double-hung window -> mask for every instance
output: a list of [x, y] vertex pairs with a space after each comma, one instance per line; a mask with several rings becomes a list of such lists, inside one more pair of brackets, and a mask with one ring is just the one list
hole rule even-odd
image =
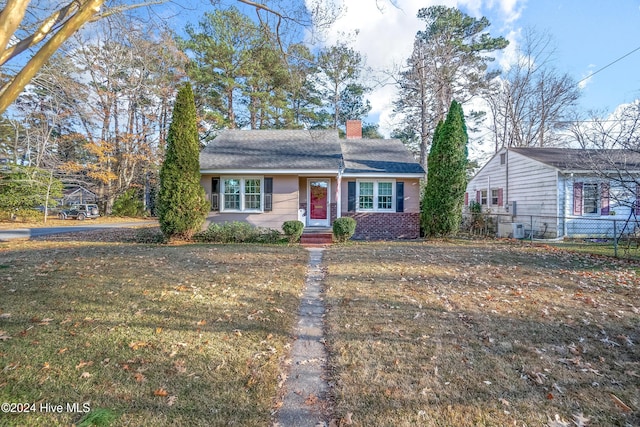
[[487, 206], [488, 202], [488, 194], [487, 190], [480, 190], [478, 195], [479, 200], [477, 200], [481, 205], [486, 206]]
[[394, 181], [372, 180], [363, 180], [357, 182], [357, 209], [361, 211], [391, 211], [395, 210], [394, 203], [395, 198], [394, 193], [395, 185]]
[[589, 182], [573, 182], [573, 214], [578, 216], [583, 215], [609, 215], [610, 209], [610, 184], [605, 181], [593, 181]]
[[243, 178], [226, 178], [222, 179], [223, 211], [262, 211], [263, 207], [262, 203], [263, 195], [263, 191], [262, 178], [256, 177], [245, 177]]
[[583, 183], [583, 191], [582, 195], [583, 199], [583, 214], [599, 214], [599, 209], [600, 205], [599, 198], [599, 189], [597, 183]]

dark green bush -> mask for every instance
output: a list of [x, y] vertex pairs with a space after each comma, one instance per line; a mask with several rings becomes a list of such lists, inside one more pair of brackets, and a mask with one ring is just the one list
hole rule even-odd
[[282, 237], [281, 233], [276, 230], [252, 226], [251, 224], [245, 222], [236, 221], [232, 222], [218, 223], [213, 223], [205, 230], [198, 233], [194, 234], [193, 238], [195, 241], [207, 243], [278, 243]]
[[130, 188], [116, 199], [113, 205], [112, 212], [113, 216], [126, 217], [139, 217], [144, 215], [144, 205], [141, 192], [135, 188]]
[[348, 240], [352, 237], [355, 232], [356, 227], [357, 223], [356, 220], [350, 217], [342, 217], [335, 220], [333, 224], [333, 233], [336, 239], [340, 242], [344, 242]]
[[290, 220], [292, 221], [287, 221], [283, 223], [282, 228], [290, 243], [297, 242], [300, 238], [303, 232], [304, 227], [304, 223], [300, 221], [296, 220]]

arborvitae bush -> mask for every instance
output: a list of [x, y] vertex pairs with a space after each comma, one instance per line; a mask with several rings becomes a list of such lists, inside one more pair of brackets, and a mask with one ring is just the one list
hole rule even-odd
[[333, 224], [333, 233], [336, 239], [340, 242], [345, 242], [351, 238], [355, 232], [356, 227], [357, 223], [355, 219], [351, 217], [342, 217], [336, 219]]
[[452, 101], [446, 120], [437, 125], [428, 159], [427, 183], [421, 202], [421, 220], [424, 236], [443, 236], [456, 234], [460, 227], [462, 218], [462, 209], [467, 181], [466, 177], [467, 159], [467, 145], [468, 137], [462, 107], [456, 101]]
[[158, 214], [161, 230], [168, 237], [190, 238], [201, 226], [207, 214], [208, 206], [203, 188], [200, 183], [199, 158], [199, 141], [196, 118], [196, 111], [193, 92], [189, 83], [185, 83], [180, 89], [175, 102], [171, 124], [168, 131], [165, 159], [160, 172], [160, 189], [158, 197]]

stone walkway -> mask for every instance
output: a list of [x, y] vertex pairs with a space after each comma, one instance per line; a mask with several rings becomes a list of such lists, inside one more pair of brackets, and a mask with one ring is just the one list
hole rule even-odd
[[322, 280], [324, 276], [320, 266], [324, 248], [308, 247], [310, 258], [305, 284], [298, 315], [298, 325], [295, 332], [296, 338], [292, 346], [289, 363], [289, 370], [284, 386], [285, 392], [282, 405], [278, 411], [274, 427], [307, 427], [326, 426], [328, 406], [327, 392], [329, 388], [325, 378], [325, 369], [327, 356], [323, 336], [323, 318], [325, 309], [322, 294]]

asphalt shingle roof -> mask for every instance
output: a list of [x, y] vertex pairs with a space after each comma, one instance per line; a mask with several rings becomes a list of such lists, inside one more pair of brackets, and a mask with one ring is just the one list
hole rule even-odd
[[528, 147], [526, 148], [510, 148], [510, 151], [514, 152], [562, 170], [640, 170], [640, 153], [631, 150], [613, 149], [604, 150], [588, 149], [552, 148], [540, 148]]
[[395, 174], [412, 173], [423, 174], [424, 170], [399, 140], [391, 139], [358, 139], [340, 140], [336, 130], [225, 130], [200, 152], [200, 169], [204, 171], [245, 170], [259, 169], [266, 170], [331, 170], [338, 171], [341, 161], [344, 161], [344, 173], [383, 173]]
[[423, 174], [424, 170], [414, 158], [401, 141], [396, 139], [347, 139], [341, 141], [344, 160], [345, 173], [386, 173], [397, 174], [412, 173]]
[[200, 152], [200, 170], [206, 170], [215, 169], [219, 170], [240, 169], [338, 169], [340, 163], [341, 153], [337, 132], [333, 131], [283, 130], [226, 130], [219, 135]]

